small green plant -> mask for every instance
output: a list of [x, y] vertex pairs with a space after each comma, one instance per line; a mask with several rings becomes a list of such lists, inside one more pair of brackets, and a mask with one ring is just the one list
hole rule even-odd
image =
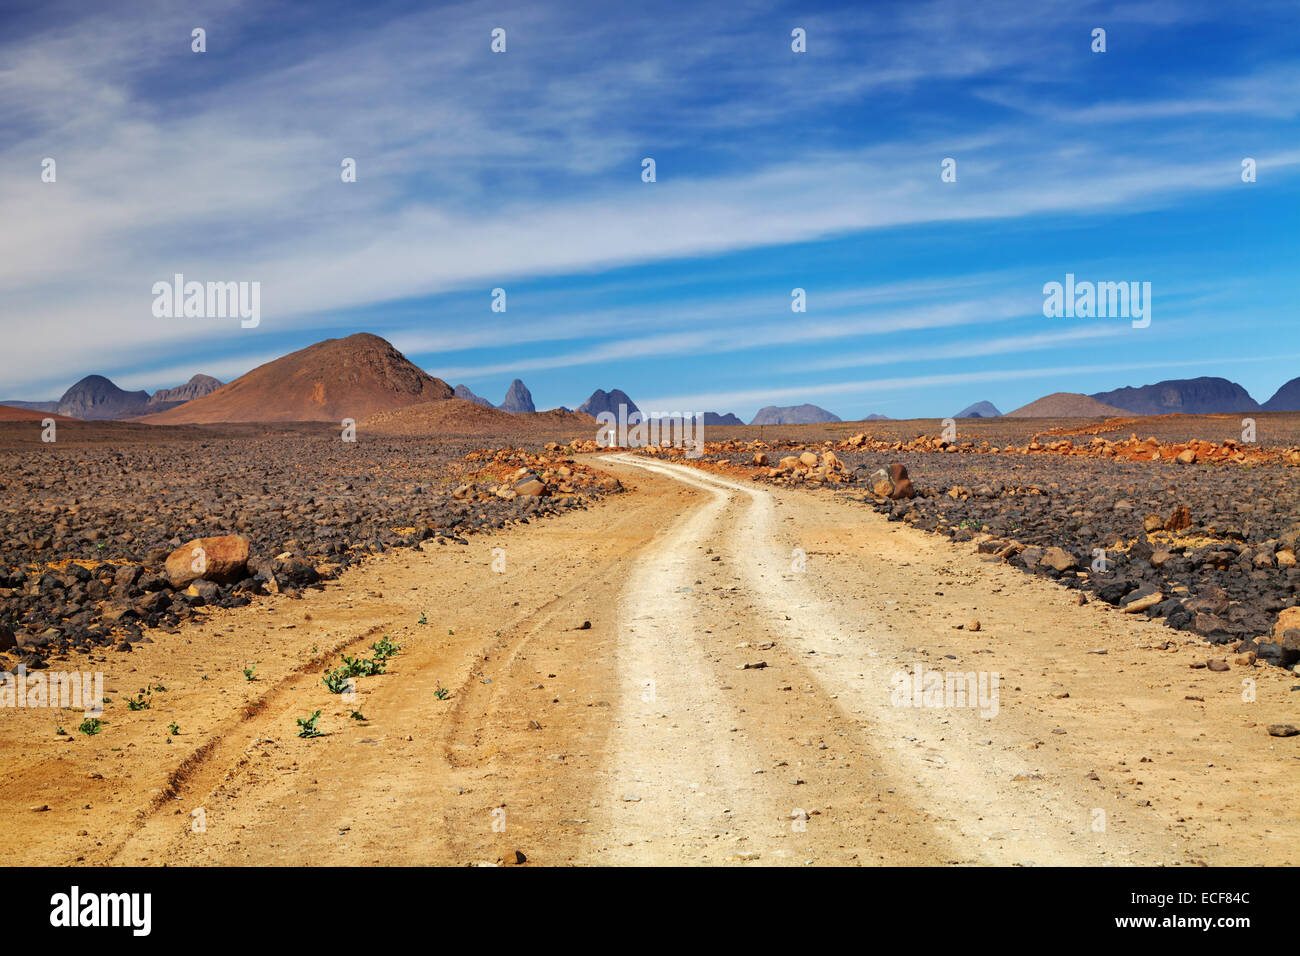
[[88, 736], [92, 736], [101, 732], [103, 724], [102, 720], [98, 718], [85, 718], [78, 727], [79, 732]]
[[170, 735], [175, 736], [179, 736], [180, 734], [179, 725], [175, 722], [171, 722], [168, 726], [168, 731]]
[[301, 738], [311, 738], [321, 736], [317, 724], [321, 714], [321, 710], [316, 710], [308, 718], [297, 718], [297, 723], [300, 729], [298, 735]]
[[440, 681], [438, 681], [434, 693], [435, 698], [439, 700], [446, 700], [449, 696], [449, 690], [441, 685]]
[[257, 663], [245, 667], [243, 671], [246, 681], [252, 682], [252, 681], [256, 680], [255, 674]]
[[342, 654], [341, 659], [349, 676], [366, 677], [384, 673], [386, 665], [386, 658], [369, 659], [363, 658], [353, 658]]
[[419, 616], [417, 620], [417, 624], [423, 625], [427, 624], [427, 620], [426, 615], [424, 611], [422, 611]]
[[390, 639], [389, 635], [384, 635], [379, 641], [372, 643], [371, 647], [375, 654], [376, 659], [381, 661], [395, 655], [400, 652], [401, 646]]
[[352, 719], [359, 721], [365, 721], [369, 718], [367, 718], [359, 711], [353, 710], [350, 715]]
[[151, 708], [151, 702], [148, 695], [151, 695], [151, 690], [147, 689], [145, 692], [139, 693], [136, 697], [128, 699], [127, 704], [129, 710], [137, 711]]
[[339, 668], [331, 671], [327, 671], [322, 679], [324, 684], [331, 693], [340, 694], [350, 689], [350, 683], [353, 677], [343, 668]]
[[56, 726], [56, 735], [63, 736], [67, 736], [68, 734], [64, 728], [61, 724]]

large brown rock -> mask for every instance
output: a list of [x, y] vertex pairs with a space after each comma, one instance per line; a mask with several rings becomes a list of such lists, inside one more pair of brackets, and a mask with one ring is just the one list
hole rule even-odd
[[1281, 610], [1273, 630], [1273, 638], [1275, 642], [1281, 644], [1286, 630], [1300, 629], [1300, 607], [1289, 607]]
[[1064, 572], [1078, 567], [1078, 562], [1075, 557], [1060, 547], [1053, 546], [1046, 549], [1039, 562], [1053, 568], [1059, 572]]
[[516, 495], [522, 497], [537, 497], [546, 494], [548, 488], [543, 481], [533, 474], [525, 474], [514, 484], [513, 489]]
[[165, 562], [165, 573], [172, 588], [182, 588], [201, 578], [218, 583], [231, 583], [240, 579], [244, 574], [249, 556], [249, 540], [241, 535], [228, 535], [194, 539], [172, 552]]
[[1288, 667], [1293, 666], [1300, 661], [1300, 607], [1288, 607], [1281, 611], [1270, 637], [1259, 638], [1260, 655]]
[[1190, 514], [1189, 509], [1185, 506], [1179, 506], [1174, 511], [1171, 516], [1165, 524], [1165, 530], [1172, 532], [1182, 531], [1190, 527]]
[[869, 480], [873, 491], [876, 495], [896, 500], [915, 498], [915, 491], [904, 465], [897, 463], [893, 463], [872, 473]]

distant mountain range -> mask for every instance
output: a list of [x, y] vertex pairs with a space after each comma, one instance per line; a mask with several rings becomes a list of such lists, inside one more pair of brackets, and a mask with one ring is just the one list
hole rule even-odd
[[811, 404], [804, 404], [795, 406], [767, 406], [759, 410], [749, 424], [753, 425], [782, 425], [839, 422], [840, 418], [827, 410]]
[[184, 385], [169, 389], [160, 389], [151, 395], [145, 391], [124, 391], [103, 375], [90, 375], [73, 384], [58, 401], [39, 402], [16, 400], [0, 401], [0, 405], [6, 405], [87, 420], [112, 420], [137, 417], [166, 410], [210, 393], [223, 386], [220, 381], [210, 376], [198, 374], [194, 376]]
[[0, 400], [0, 404], [8, 407], [17, 408], [49, 413], [58, 413], [59, 400], [40, 401], [20, 400], [8, 399], [10, 400]]
[[[1268, 401], [1259, 405], [1240, 384], [1218, 377], [1199, 377], [1191, 379], [1174, 379], [1137, 387], [1127, 387], [1086, 395], [1071, 393], [1054, 393], [1007, 414], [1007, 417], [1112, 417], [1129, 415], [1198, 414], [1218, 414], [1263, 411], [1300, 411], [1300, 376], [1283, 384]], [[979, 403], [955, 417], [963, 417], [989, 403]]]
[[[89, 375], [74, 384], [57, 401], [0, 400], [0, 405], [87, 420], [133, 419], [169, 424], [228, 421], [359, 420], [381, 412], [449, 397], [516, 415], [537, 412], [528, 387], [516, 377], [497, 407], [462, 383], [454, 388], [418, 368], [382, 338], [364, 332], [339, 339], [328, 339], [268, 363], [226, 385], [211, 376], [198, 374], [182, 385], [153, 392], [123, 390], [103, 375]], [[1008, 413], [1006, 417], [1110, 417], [1134, 415], [1239, 413], [1261, 411], [1300, 411], [1300, 376], [1285, 383], [1261, 405], [1241, 385], [1220, 377], [1197, 377], [1126, 387], [1090, 394], [1055, 392]], [[811, 424], [842, 421], [838, 416], [813, 404], [762, 407], [749, 425]], [[622, 404], [630, 415], [642, 411], [624, 390], [597, 388], [577, 411], [594, 417], [606, 412], [617, 416]], [[1002, 415], [990, 401], [980, 401], [960, 411], [953, 418], [994, 418]], [[710, 427], [735, 427], [745, 423], [732, 413], [704, 412], [703, 423]], [[888, 416], [870, 413], [862, 421], [888, 420]]]

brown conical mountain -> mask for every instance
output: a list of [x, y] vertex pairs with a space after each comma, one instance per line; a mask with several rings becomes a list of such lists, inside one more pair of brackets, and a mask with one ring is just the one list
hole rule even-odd
[[253, 421], [265, 422], [362, 420], [383, 411], [453, 397], [450, 386], [418, 368], [383, 338], [363, 332], [339, 339], [328, 339], [263, 365], [210, 393], [169, 410], [142, 417], [141, 421], [156, 424], [175, 424]]
[[1013, 418], [1046, 417], [1051, 418], [1084, 418], [1131, 417], [1133, 413], [1117, 407], [1105, 404], [1090, 396], [1077, 393], [1058, 392], [1048, 395], [1008, 413], [1002, 417]]

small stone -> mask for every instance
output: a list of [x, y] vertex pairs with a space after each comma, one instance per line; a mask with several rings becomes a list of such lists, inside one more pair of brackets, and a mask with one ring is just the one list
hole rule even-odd
[[1046, 549], [1039, 563], [1050, 567], [1059, 572], [1063, 572], [1074, 569], [1078, 566], [1077, 559], [1060, 547], [1053, 546]]
[[1122, 609], [1124, 613], [1139, 613], [1157, 605], [1164, 599], [1161, 591], [1153, 590], [1148, 593], [1138, 595], [1130, 600], [1129, 598], [1124, 599], [1126, 603], [1122, 603]]

